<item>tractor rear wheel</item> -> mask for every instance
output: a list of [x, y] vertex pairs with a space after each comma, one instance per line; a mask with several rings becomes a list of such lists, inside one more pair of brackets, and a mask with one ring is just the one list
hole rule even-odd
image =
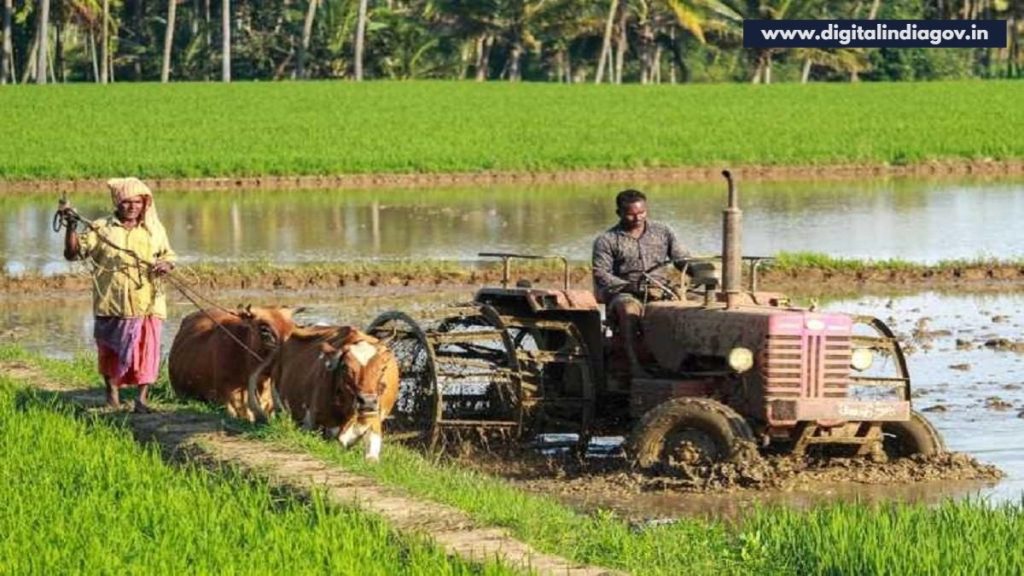
[[745, 447], [752, 446], [753, 435], [749, 426], [742, 416], [726, 405], [710, 399], [678, 398], [664, 403], [652, 409], [635, 425], [626, 445], [627, 453], [637, 467], [646, 470], [653, 470], [711, 462], [731, 461], [751, 453]]
[[884, 451], [889, 458], [899, 458], [918, 454], [929, 456], [943, 453], [945, 449], [944, 443], [939, 433], [923, 415], [916, 411], [911, 411], [910, 420], [901, 422], [887, 422], [882, 425], [883, 438], [882, 442]]

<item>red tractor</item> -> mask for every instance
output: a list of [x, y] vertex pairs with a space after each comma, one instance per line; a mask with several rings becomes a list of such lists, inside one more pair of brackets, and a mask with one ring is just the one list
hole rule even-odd
[[[561, 289], [536, 288], [522, 281], [511, 287], [511, 260], [549, 257], [499, 253], [480, 254], [501, 259], [504, 265], [503, 286], [479, 289], [472, 302], [422, 314], [418, 321], [401, 312], [382, 313], [368, 330], [389, 341], [402, 362], [403, 384], [394, 424], [438, 443], [453, 434], [500, 434], [512, 439], [570, 431], [584, 443], [594, 434], [627, 435], [626, 451], [644, 469], [681, 462], [731, 460], [751, 447], [799, 454], [818, 446], [834, 453], [895, 457], [943, 452], [942, 438], [921, 414], [911, 409], [911, 385], [902, 348], [890, 329], [879, 319], [792, 306], [784, 295], [757, 291], [757, 269], [766, 258], [741, 257], [741, 213], [732, 177], [724, 171], [729, 184], [728, 205], [724, 211], [722, 257], [690, 261], [683, 287], [655, 286], [675, 298], [646, 304], [639, 355], [649, 376], [638, 378], [616, 369], [624, 341], [605, 324], [592, 291], [570, 289], [567, 260]], [[749, 288], [740, 287], [744, 259], [749, 263]]]

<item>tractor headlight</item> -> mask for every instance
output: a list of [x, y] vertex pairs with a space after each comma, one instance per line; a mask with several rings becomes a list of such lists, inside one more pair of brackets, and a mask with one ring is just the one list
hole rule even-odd
[[873, 360], [873, 352], [868, 348], [857, 348], [852, 351], [851, 360], [851, 367], [858, 371], [864, 371], [871, 367]]
[[727, 361], [729, 366], [738, 373], [742, 373], [747, 371], [753, 367], [754, 361], [753, 353], [750, 349], [743, 347], [734, 347], [729, 353]]

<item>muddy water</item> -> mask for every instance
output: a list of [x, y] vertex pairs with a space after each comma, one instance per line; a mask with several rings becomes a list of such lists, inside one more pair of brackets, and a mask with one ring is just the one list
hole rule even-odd
[[[1024, 294], [952, 294], [926, 293], [893, 298], [869, 297], [825, 303], [824, 309], [877, 315], [888, 322], [908, 343], [916, 409], [923, 410], [944, 437], [949, 449], [967, 453], [1006, 472], [1006, 477], [997, 483], [957, 481], [925, 482], [899, 485], [819, 482], [806, 486], [796, 485], [782, 492], [744, 490], [696, 495], [669, 488], [637, 490], [636, 484], [618, 484], [614, 474], [599, 481], [564, 481], [554, 474], [546, 481], [524, 483], [528, 488], [558, 493], [561, 498], [585, 508], [610, 508], [634, 518], [658, 518], [685, 515], [731, 516], [759, 501], [804, 506], [835, 499], [936, 501], [948, 497], [982, 497], [997, 501], [1016, 501], [1024, 497]], [[88, 300], [81, 294], [65, 300], [4, 296], [0, 303], [0, 342], [16, 342], [58, 357], [91, 350], [91, 322]], [[218, 294], [218, 301], [234, 304], [240, 302], [303, 304], [309, 308], [299, 316], [302, 322], [353, 323], [364, 324], [385, 309], [402, 309], [414, 315], [423, 308], [466, 299], [469, 291], [427, 293], [396, 288], [310, 293]], [[192, 310], [188, 302], [172, 298], [171, 316], [164, 342], [167, 349], [180, 316]]]
[[[414, 190], [162, 193], [157, 203], [173, 245], [186, 261], [267, 261], [279, 264], [373, 258], [398, 259], [473, 259], [481, 249], [562, 254], [574, 259], [588, 259], [593, 236], [614, 222], [612, 199], [619, 186], [508, 187]], [[1024, 182], [1018, 179], [943, 181], [901, 179], [880, 181], [741, 183], [746, 253], [771, 255], [779, 251], [817, 251], [839, 256], [883, 258], [895, 257], [930, 262], [944, 259], [1018, 255], [1024, 252], [1024, 236], [1016, 232], [1024, 213]], [[69, 270], [60, 257], [60, 237], [49, 229], [56, 198], [40, 195], [0, 197], [0, 261], [8, 274], [31, 270], [52, 273]], [[651, 217], [672, 224], [695, 253], [718, 252], [724, 189], [716, 184], [643, 185], [650, 196]], [[108, 210], [104, 194], [72, 197], [84, 216], [96, 217]]]

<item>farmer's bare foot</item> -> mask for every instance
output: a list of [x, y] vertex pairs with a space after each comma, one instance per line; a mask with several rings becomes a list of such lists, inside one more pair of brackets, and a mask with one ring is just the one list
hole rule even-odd
[[147, 414], [152, 413], [152, 409], [146, 404], [140, 402], [136, 402], [134, 408], [134, 412], [140, 414]]

